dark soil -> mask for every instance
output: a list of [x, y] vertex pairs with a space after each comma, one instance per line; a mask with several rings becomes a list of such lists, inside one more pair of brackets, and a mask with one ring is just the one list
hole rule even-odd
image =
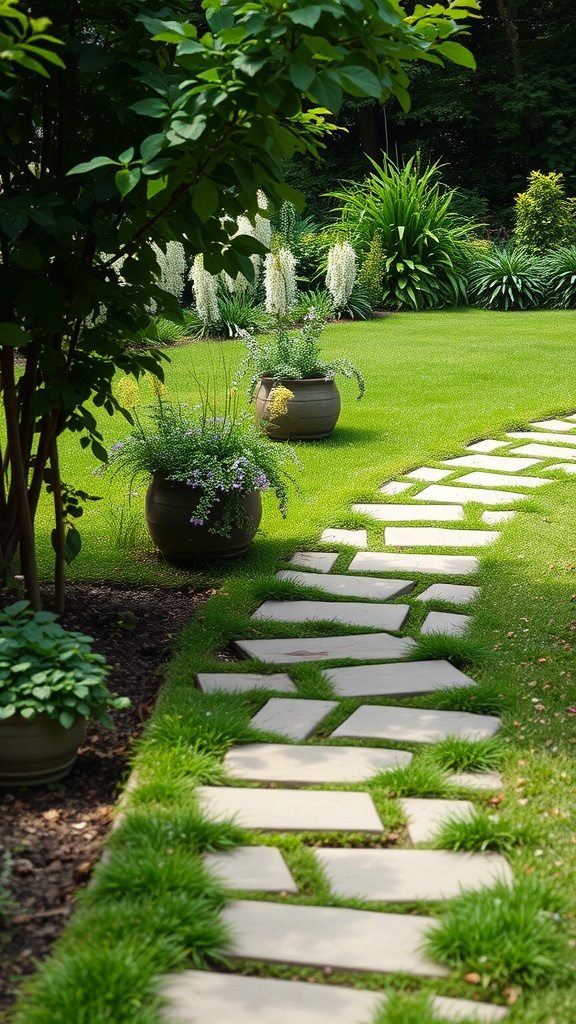
[[[99, 857], [101, 845], [111, 827], [113, 805], [117, 797], [119, 783], [125, 778], [132, 741], [139, 736], [152, 708], [162, 679], [162, 667], [169, 655], [171, 642], [209, 597], [211, 592], [196, 593], [193, 589], [118, 589], [109, 586], [68, 586], [67, 609], [61, 620], [66, 628], [79, 630], [95, 638], [94, 649], [105, 655], [113, 668], [108, 684], [115, 693], [128, 696], [132, 702], [131, 708], [114, 714], [116, 730], [107, 730], [91, 722], [74, 769], [66, 782], [45, 788], [0, 792], [0, 854], [8, 849], [13, 862], [10, 888], [15, 904], [7, 937], [0, 937], [0, 1016], [13, 1003], [19, 984], [48, 954], [73, 909], [75, 889], [86, 884]], [[45, 593], [45, 608], [50, 608], [50, 592]]]

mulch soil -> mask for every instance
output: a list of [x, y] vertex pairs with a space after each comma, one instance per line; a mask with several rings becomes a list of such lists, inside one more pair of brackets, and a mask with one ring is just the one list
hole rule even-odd
[[[105, 586], [68, 586], [67, 607], [61, 622], [66, 628], [78, 630], [95, 638], [94, 649], [104, 655], [114, 668], [107, 682], [114, 693], [130, 697], [133, 706], [121, 712], [113, 712], [116, 730], [107, 730], [91, 722], [74, 768], [65, 783], [37, 789], [0, 790], [0, 854], [8, 849], [12, 859], [11, 892], [15, 905], [7, 935], [0, 936], [0, 1018], [13, 1003], [20, 983], [46, 957], [74, 908], [74, 892], [87, 883], [111, 824], [119, 785], [126, 776], [132, 741], [139, 736], [153, 707], [162, 678], [162, 667], [170, 654], [171, 642], [212, 594], [182, 587], [178, 590], [148, 589], [122, 589]], [[45, 608], [50, 609], [51, 593], [45, 590]]]

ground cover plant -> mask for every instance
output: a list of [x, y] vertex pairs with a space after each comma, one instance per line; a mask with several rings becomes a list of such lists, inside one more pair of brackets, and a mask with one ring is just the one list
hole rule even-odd
[[[190, 683], [194, 671], [231, 670], [229, 641], [248, 635], [272, 635], [271, 625], [250, 621], [249, 614], [265, 596], [279, 597], [278, 582], [272, 578], [282, 556], [296, 549], [315, 549], [322, 528], [356, 523], [348, 507], [353, 500], [381, 500], [377, 486], [422, 464], [438, 465], [477, 437], [505, 436], [507, 429], [574, 408], [570, 375], [574, 313], [557, 311], [507, 315], [480, 311], [390, 317], [384, 321], [327, 328], [327, 348], [336, 356], [360, 347], [369, 387], [363, 404], [344, 403], [343, 422], [329, 442], [298, 447], [304, 467], [302, 493], [295, 498], [294, 517], [283, 521], [271, 509], [264, 534], [237, 568], [191, 573], [186, 579], [220, 584], [220, 590], [180, 638], [153, 721], [137, 760], [143, 783], [129, 798], [142, 816], [128, 832], [117, 832], [110, 862], [110, 882], [105, 882], [106, 864], [98, 875], [112, 892], [130, 849], [143, 835], [144, 861], [173, 849], [173, 836], [165, 831], [169, 814], [188, 815], [195, 780], [217, 778], [217, 764], [230, 743], [250, 739], [249, 718], [267, 700], [264, 692], [223, 699], [222, 695], [199, 694]], [[497, 760], [507, 780], [495, 806], [518, 811], [538, 827], [538, 843], [516, 844], [509, 854], [517, 878], [554, 879], [568, 892], [576, 877], [576, 860], [571, 817], [576, 778], [573, 767], [573, 690], [574, 480], [557, 472], [557, 481], [541, 490], [505, 529], [503, 541], [483, 554], [471, 636], [486, 653], [466, 670], [481, 685], [490, 684], [503, 709], [502, 754], [484, 750], [483, 757]], [[154, 1020], [153, 973], [187, 962], [217, 963], [222, 940], [212, 928], [220, 896], [210, 887], [208, 899], [196, 910], [203, 929], [191, 936], [182, 923], [192, 904], [171, 892], [146, 905], [140, 945], [132, 940], [134, 898], [128, 893], [115, 924], [108, 906], [86, 908], [16, 1016], [17, 1024], [39, 1024], [48, 1011], [56, 1024], [85, 1016], [86, 1024], [102, 1024], [111, 1006], [124, 1024]], [[458, 964], [449, 980], [414, 985], [413, 979], [334, 972], [330, 979], [388, 992], [410, 986], [465, 998], [476, 992], [502, 1003], [521, 996], [511, 1008], [510, 1024], [570, 1024], [575, 987], [556, 972], [566, 954], [565, 941], [573, 926], [565, 908], [531, 893], [538, 919], [522, 949], [509, 941], [514, 928], [506, 926], [497, 958], [477, 966], [486, 949], [460, 945], [450, 961]], [[93, 508], [83, 562], [77, 560], [72, 571], [110, 578], [113, 572], [175, 584], [184, 578], [179, 569], [160, 564], [149, 548], [117, 549], [106, 509], [127, 499], [117, 483], [106, 484], [106, 499]], [[304, 895], [290, 900], [362, 906], [328, 896], [324, 880], [310, 869], [309, 847], [316, 843], [363, 844], [367, 837], [312, 835], [295, 837], [265, 836], [264, 841], [281, 846], [289, 863], [299, 862]], [[87, 1011], [84, 996], [74, 996], [79, 971], [96, 978], [110, 976], [115, 954], [130, 956], [125, 984], [114, 974], [108, 1006], [101, 993]], [[382, 845], [404, 845], [403, 820], [396, 798], [384, 792], [381, 778], [373, 783], [384, 824]], [[316, 665], [297, 666], [291, 672], [302, 696], [331, 696]], [[248, 973], [327, 980], [321, 971], [244, 962], [239, 968]], [[180, 398], [187, 397], [186, 350], [178, 349], [167, 377], [168, 389], [181, 386]], [[465, 751], [451, 751], [447, 766], [472, 767]], [[334, 714], [333, 725], [350, 713], [359, 703], [348, 699]], [[381, 523], [369, 527], [370, 545], [381, 546]], [[121, 993], [136, 992], [141, 1003], [127, 1010]], [[411, 598], [413, 623], [418, 624], [426, 611]], [[346, 571], [351, 553], [342, 547], [336, 567]], [[468, 508], [463, 525], [478, 524], [478, 509]], [[289, 626], [285, 635], [312, 635], [315, 630]], [[413, 787], [430, 785], [432, 773], [424, 771]], [[490, 805], [492, 794], [472, 796], [479, 806]], [[438, 707], [433, 693], [414, 706]], [[198, 345], [193, 355], [208, 361], [208, 346]], [[461, 936], [469, 925], [450, 925], [451, 935]], [[528, 991], [533, 978], [540, 979], [537, 996]], [[520, 911], [513, 904], [508, 920], [514, 924]], [[374, 910], [407, 910], [379, 903]], [[481, 981], [464, 981], [464, 975], [477, 973]], [[102, 949], [94, 954], [93, 943], [102, 939]], [[79, 469], [89, 477], [94, 464]], [[71, 465], [79, 465], [71, 448]]]

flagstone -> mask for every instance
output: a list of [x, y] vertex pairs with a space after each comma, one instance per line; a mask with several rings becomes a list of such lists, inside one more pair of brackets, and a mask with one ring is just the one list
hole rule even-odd
[[516, 513], [511, 510], [487, 510], [483, 512], [481, 517], [483, 522], [488, 525], [494, 525], [511, 520], [515, 517]]
[[[205, 971], [187, 970], [162, 977], [161, 994], [167, 1004], [161, 1011], [162, 1018], [169, 1024], [258, 1024], [332, 1024], [367, 1024], [387, 999], [382, 991], [370, 991], [330, 984], [311, 984], [307, 982]], [[481, 1024], [495, 1024], [505, 1018], [509, 1011], [504, 1007], [469, 1000], [430, 996], [434, 1012], [438, 1020], [454, 1022], [477, 1022]]]
[[267, 619], [289, 622], [300, 622], [325, 620], [369, 628], [396, 631], [401, 629], [410, 611], [410, 605], [398, 604], [392, 605], [351, 602], [334, 602], [310, 600], [299, 601], [295, 600], [287, 601], [268, 600], [261, 605], [251, 617], [256, 620]]
[[449, 782], [455, 785], [480, 790], [493, 790], [500, 789], [503, 785], [503, 778], [501, 773], [497, 772], [461, 772], [449, 776]]
[[400, 802], [406, 818], [408, 837], [413, 844], [432, 842], [440, 828], [446, 821], [457, 819], [468, 820], [475, 812], [475, 806], [470, 800], [417, 798], [403, 798]]
[[264, 689], [282, 692], [297, 692], [297, 688], [288, 675], [284, 673], [279, 673], [268, 675], [256, 673], [196, 673], [195, 678], [199, 687], [204, 692], [240, 692]]
[[313, 785], [362, 782], [379, 772], [409, 764], [412, 758], [411, 752], [392, 749], [338, 746], [255, 743], [231, 748], [224, 760], [224, 767], [232, 778], [258, 782], [281, 783], [288, 785]]
[[541, 441], [553, 444], [572, 444], [576, 443], [576, 438], [573, 436], [566, 436], [562, 434], [552, 432], [534, 431], [516, 431], [507, 433], [508, 437], [519, 440], [533, 440], [539, 442]]
[[432, 692], [438, 689], [469, 686], [475, 684], [473, 680], [444, 659], [425, 661], [416, 661], [383, 665], [371, 665], [323, 670], [322, 675], [333, 686], [337, 697], [367, 697], [390, 696], [398, 699]]
[[285, 832], [302, 831], [315, 832], [328, 831], [382, 833], [383, 826], [372, 800], [368, 793], [332, 791], [305, 791], [301, 789], [269, 789], [234, 787], [215, 787], [201, 786], [196, 789], [201, 807], [210, 818], [222, 819], [234, 819], [235, 823], [242, 828]]
[[314, 586], [330, 594], [343, 596], [365, 598], [375, 601], [383, 601], [403, 596], [411, 592], [414, 586], [414, 581], [404, 580], [358, 577], [338, 574], [325, 576], [288, 570], [282, 570], [277, 573], [277, 578], [301, 586]]
[[466, 450], [469, 451], [483, 453], [488, 453], [498, 448], [508, 445], [510, 442], [494, 439], [485, 439], [466, 446]]
[[416, 600], [422, 601], [439, 600], [448, 602], [459, 605], [467, 604], [475, 600], [480, 591], [480, 587], [463, 585], [440, 583], [436, 583], [431, 585], [425, 590], [415, 597]]
[[350, 530], [352, 529], [334, 529], [330, 528], [324, 530], [320, 538], [320, 543], [332, 543], [346, 545], [357, 548], [367, 548], [368, 544], [367, 535], [367, 531], [364, 529]]
[[265, 846], [251, 846], [247, 847], [239, 847], [230, 851], [205, 854], [204, 861], [209, 870], [219, 878], [228, 889], [251, 891], [287, 893], [298, 894], [298, 888], [278, 848]]
[[529, 468], [533, 465], [537, 464], [537, 460], [533, 459], [517, 459], [506, 456], [493, 456], [486, 454], [479, 453], [476, 454], [443, 460], [443, 464], [453, 466], [477, 468], [502, 472], [517, 472], [523, 469]]
[[526, 495], [507, 491], [499, 491], [492, 489], [472, 488], [451, 485], [432, 484], [414, 496], [414, 500], [423, 501], [454, 502], [458, 503], [475, 502], [487, 505], [497, 504], [508, 504], [526, 499]]
[[223, 951], [225, 955], [254, 960], [338, 969], [387, 973], [398, 972], [434, 977], [445, 977], [450, 973], [446, 968], [427, 958], [421, 951], [424, 940], [434, 923], [429, 917], [327, 907], [315, 907], [254, 901], [238, 901], [225, 907], [222, 916], [232, 935], [232, 941]]
[[333, 701], [304, 699], [305, 698], [271, 698], [267, 702], [249, 722], [252, 728], [281, 734], [295, 740], [304, 739], [311, 735], [316, 727], [338, 703]]
[[424, 635], [434, 635], [438, 634], [452, 636], [461, 636], [466, 630], [471, 621], [471, 616], [451, 612], [439, 611], [430, 611], [421, 627], [421, 633]]
[[334, 895], [349, 899], [357, 898], [369, 902], [380, 901], [399, 902], [437, 901], [453, 898], [463, 891], [475, 890], [502, 880], [510, 884], [512, 880], [512, 873], [506, 859], [501, 855], [484, 853], [472, 854], [459, 853], [437, 850], [368, 849], [323, 848], [314, 850], [314, 855], [324, 872]]
[[307, 569], [314, 570], [321, 573], [329, 573], [338, 557], [338, 553], [328, 552], [306, 552], [298, 551], [289, 559], [287, 564]]
[[548, 467], [549, 470], [561, 470], [567, 473], [572, 474], [576, 473], [576, 465], [569, 463], [562, 463], [558, 464], [555, 464]]
[[574, 425], [563, 420], [557, 419], [548, 419], [550, 420], [537, 421], [530, 423], [529, 426], [535, 428], [539, 428], [543, 430], [563, 431], [570, 431], [575, 429]]
[[421, 521], [455, 521], [464, 518], [464, 509], [455, 505], [422, 507], [408, 504], [376, 503], [368, 504], [359, 503], [352, 505], [352, 511], [366, 515], [373, 519], [384, 522]]
[[384, 535], [386, 545], [400, 547], [434, 547], [478, 547], [487, 545], [496, 541], [501, 536], [498, 532], [482, 530], [441, 528], [435, 527], [386, 527]]
[[417, 469], [406, 474], [407, 478], [412, 478], [417, 480], [430, 481], [437, 481], [449, 475], [453, 471], [447, 470], [442, 470], [425, 466]]
[[466, 484], [473, 486], [503, 487], [508, 486], [513, 487], [536, 488], [552, 482], [550, 479], [535, 477], [516, 477], [505, 474], [496, 474], [488, 472], [477, 471], [458, 478], [458, 485]]
[[479, 563], [477, 558], [473, 556], [434, 554], [411, 554], [379, 552], [360, 552], [354, 558], [350, 566], [351, 571], [375, 571], [384, 572], [388, 571], [419, 572], [446, 575], [464, 575], [477, 572]]
[[380, 493], [390, 496], [398, 494], [414, 486], [412, 483], [408, 483], [395, 481], [392, 481], [379, 488]]
[[572, 415], [568, 415], [564, 418], [570, 421], [576, 420], [576, 414], [570, 414]]
[[511, 454], [526, 455], [536, 456], [537, 458], [548, 459], [556, 458], [573, 460], [576, 459], [576, 449], [564, 448], [559, 447], [549, 444], [542, 444], [530, 443], [519, 448], [513, 449]]
[[472, 741], [488, 738], [496, 733], [500, 726], [500, 719], [494, 716], [478, 715], [467, 712], [397, 707], [385, 707], [373, 705], [362, 705], [345, 721], [333, 731], [332, 737], [390, 740], [401, 742], [433, 743], [450, 735], [456, 735]]
[[385, 633], [369, 633], [343, 636], [287, 638], [283, 639], [235, 640], [234, 645], [246, 658], [252, 658], [271, 663], [290, 663], [347, 658], [358, 660], [385, 660], [405, 657], [415, 645], [415, 641], [408, 637], [398, 638]]

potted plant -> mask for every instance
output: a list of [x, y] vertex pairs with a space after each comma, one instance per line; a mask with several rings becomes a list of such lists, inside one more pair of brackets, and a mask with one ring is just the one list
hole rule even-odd
[[355, 378], [358, 385], [358, 399], [364, 394], [364, 380], [360, 371], [350, 360], [343, 358], [327, 361], [321, 358], [318, 340], [325, 325], [324, 317], [313, 308], [306, 314], [301, 328], [291, 331], [286, 317], [278, 316], [276, 328], [272, 335], [259, 341], [247, 334], [247, 355], [241, 364], [237, 380], [251, 373], [249, 390], [256, 403], [256, 411], [261, 427], [269, 437], [279, 440], [316, 440], [328, 437], [336, 424], [340, 410], [340, 396], [334, 379], [339, 373], [348, 379]]
[[281, 453], [248, 417], [238, 415], [236, 394], [232, 393], [226, 400], [223, 416], [214, 415], [215, 404], [209, 401], [205, 391], [201, 405], [190, 410], [184, 404], [167, 402], [159, 394], [156, 406], [150, 408], [144, 419], [134, 416], [135, 431], [109, 451], [109, 463], [112, 468], [149, 481], [145, 504], [147, 526], [154, 541], [166, 559], [181, 562], [230, 559], [246, 551], [259, 525], [262, 513], [261, 492], [270, 490], [275, 493], [281, 513], [285, 516], [288, 485], [293, 480], [285, 467], [296, 459], [291, 449]]
[[27, 601], [18, 601], [0, 612], [0, 786], [42, 784], [59, 780], [69, 773], [84, 735], [88, 718], [93, 718], [108, 728], [113, 725], [108, 709], [123, 709], [131, 704], [128, 698], [113, 696], [105, 682], [110, 669], [103, 656], [91, 651], [91, 637], [64, 629], [57, 621], [54, 614], [46, 611], [32, 612]]

